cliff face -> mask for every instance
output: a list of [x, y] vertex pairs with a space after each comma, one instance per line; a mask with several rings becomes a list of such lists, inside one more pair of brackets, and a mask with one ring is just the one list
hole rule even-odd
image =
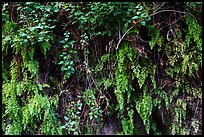
[[119, 122], [116, 120], [113, 119], [109, 121], [102, 127], [101, 133], [100, 131], [100, 135], [116, 135], [116, 134], [119, 130], [120, 126]]

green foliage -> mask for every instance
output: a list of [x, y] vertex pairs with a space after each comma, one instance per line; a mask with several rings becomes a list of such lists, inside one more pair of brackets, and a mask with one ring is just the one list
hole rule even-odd
[[[38, 127], [36, 126], [43, 121], [41, 131], [39, 130], [42, 134], [61, 134], [61, 132], [57, 126], [57, 121], [56, 116], [53, 115], [51, 104], [48, 97], [43, 97], [42, 95], [38, 94], [38, 90], [39, 90], [37, 86], [28, 81], [23, 81], [17, 84], [15, 80], [14, 82], [4, 84], [3, 89], [3, 98], [4, 103], [3, 103], [6, 107], [5, 117], [7, 114], [11, 123], [6, 127], [5, 134], [22, 134], [20, 133], [24, 130], [30, 131], [33, 135]], [[21, 100], [22, 104], [19, 104], [19, 100], [18, 98], [23, 95], [25, 91], [29, 91], [28, 95], [26, 100]], [[20, 107], [20, 105], [22, 106], [24, 107]]]
[[5, 134], [20, 134], [22, 130], [21, 127], [21, 117], [20, 106], [17, 99], [18, 98], [15, 92], [16, 88], [16, 86], [15, 86], [17, 83], [13, 81], [14, 82], [8, 83], [3, 84], [2, 91], [2, 98], [3, 104], [1, 105], [5, 106], [5, 112], [3, 116], [2, 114], [2, 118], [5, 118], [8, 114], [9, 116], [9, 121], [10, 121], [8, 125], [6, 125], [6, 129], [4, 129]]
[[135, 77], [138, 79], [138, 83], [140, 88], [141, 89], [143, 85], [144, 84], [146, 79], [148, 75], [148, 72], [146, 67], [140, 68], [142, 67], [138, 64], [137, 66], [131, 66], [133, 70], [132, 77], [133, 80]]
[[148, 134], [149, 134], [150, 128], [150, 118], [152, 111], [153, 106], [152, 97], [144, 92], [148, 90], [147, 87], [144, 87], [144, 91], [143, 89], [144, 93], [143, 96], [138, 100], [136, 102], [136, 108], [142, 119], [145, 126], [145, 129]]
[[[34, 2], [2, 2], [2, 78], [3, 82], [2, 89], [2, 133], [19, 135], [22, 134], [41, 134], [45, 135], [68, 134], [80, 135], [81, 134], [99, 134], [104, 121], [103, 117], [109, 109], [113, 112], [117, 112], [117, 117], [120, 121], [122, 130], [117, 133], [127, 135], [143, 133], [136, 128], [139, 121], [134, 122], [135, 111], [137, 111], [142, 120], [146, 134], [161, 134], [164, 132], [159, 130], [159, 126], [153, 115], [153, 111], [157, 108], [162, 112], [162, 125], [166, 121], [165, 127], [170, 130], [170, 134], [174, 135], [179, 134], [192, 134], [192, 129], [196, 135], [202, 126], [197, 117], [197, 111], [192, 116], [188, 113], [188, 109], [197, 110], [192, 104], [196, 99], [197, 103], [196, 106], [202, 105], [202, 77], [200, 76], [202, 67], [202, 28], [200, 19], [202, 16], [202, 3], [198, 2], [157, 3], [133, 2], [44, 2], [38, 3]], [[67, 87], [71, 88], [67, 94], [72, 94], [72, 92], [77, 92], [77, 97], [67, 97], [64, 104], [59, 102], [65, 98], [58, 93], [52, 91]], [[39, 82], [42, 78], [46, 78], [50, 72], [59, 73], [60, 77], [56, 74], [55, 78], [48, 78], [52, 83]], [[132, 25], [132, 20], [140, 22], [121, 39], [121, 35], [125, 34]], [[62, 118], [65, 123], [59, 123], [60, 119], [56, 116], [56, 109], [63, 114]], [[72, 88], [76, 83], [83, 86], [86, 85], [86, 88]], [[83, 132], [80, 125], [82, 121], [86, 127]], [[115, 44], [122, 40], [120, 45], [117, 49]], [[168, 116], [164, 118], [164, 110], [166, 110]], [[43, 67], [47, 66], [51, 66], [50, 70]], [[46, 76], [40, 75], [43, 70]], [[62, 73], [56, 72], [61, 69]], [[43, 64], [45, 59], [46, 65]], [[146, 53], [146, 57], [142, 55]], [[52, 58], [52, 62], [48, 61]], [[63, 75], [63, 79], [59, 78]]]
[[184, 123], [186, 115], [186, 102], [182, 102], [184, 101], [181, 99], [177, 99], [176, 103], [174, 104], [177, 106], [173, 107], [172, 111], [174, 112], [172, 112], [173, 118], [173, 122], [170, 128], [171, 128], [171, 133], [172, 135], [179, 134], [185, 135], [186, 134], [190, 134], [187, 132], [189, 132], [185, 123]]
[[72, 41], [68, 42], [69, 38], [69, 34], [71, 33], [68, 32], [66, 33], [65, 34], [65, 39], [60, 41], [60, 43], [64, 44], [64, 46], [63, 46], [65, 50], [64, 49], [64, 53], [63, 51], [61, 55], [60, 55], [62, 59], [62, 60], [57, 64], [62, 65], [61, 69], [64, 73], [65, 71], [65, 77], [63, 78], [69, 78], [71, 74], [73, 74], [75, 71], [74, 67], [73, 60], [71, 60], [71, 56], [74, 56], [72, 55], [77, 53], [77, 52], [70, 49], [71, 45], [73, 45], [74, 41]]
[[198, 6], [202, 6], [202, 2], [185, 2], [186, 8], [193, 9], [194, 9]]
[[[22, 115], [26, 116], [27, 117], [23, 117], [22, 122], [24, 125], [23, 127], [24, 129], [29, 128], [30, 131], [33, 132], [35, 131], [37, 127], [37, 123], [39, 123], [42, 119], [43, 121], [42, 126], [41, 133], [46, 135], [47, 134], [60, 134], [61, 132], [59, 128], [58, 124], [56, 120], [56, 118], [53, 114], [52, 110], [51, 109], [51, 104], [47, 97], [42, 97], [41, 95], [37, 94], [35, 94], [35, 96], [29, 100], [28, 104], [22, 108]], [[35, 121], [35, 124], [32, 122]], [[43, 113], [44, 115], [44, 116], [42, 115]]]
[[149, 17], [147, 12], [146, 11], [148, 10], [144, 10], [144, 7], [140, 5], [141, 6], [138, 5], [134, 8], [136, 8], [136, 16], [135, 16], [131, 19], [141, 20], [141, 25], [146, 26], [146, 21], [147, 21], [151, 20], [150, 15]]
[[160, 130], [159, 132], [156, 126], [156, 124], [152, 119], [151, 124], [152, 125], [150, 125], [152, 130], [154, 131], [154, 135], [161, 135], [161, 134]]
[[123, 111], [124, 107], [124, 97], [126, 93], [128, 96], [127, 98], [129, 103], [131, 92], [131, 88], [132, 88], [130, 84], [129, 83], [129, 79], [128, 70], [127, 66], [130, 66], [129, 61], [130, 60], [134, 59], [135, 54], [134, 56], [133, 51], [135, 51], [131, 48], [129, 48], [129, 45], [124, 45], [124, 48], [119, 50], [118, 59], [118, 65], [115, 73], [116, 87], [115, 91], [114, 91], [117, 98], [117, 100], [119, 104], [119, 110], [122, 111]]
[[[19, 7], [15, 10], [19, 11], [20, 15], [18, 17], [22, 20], [11, 19], [12, 21], [8, 18], [8, 13], [5, 7], [9, 4], [5, 2], [4, 7], [5, 13], [3, 10], [5, 24], [2, 29], [2, 39], [3, 37], [2, 45], [3, 57], [2, 59], [3, 63], [3, 67], [8, 73], [4, 74], [3, 80], [4, 80], [2, 95], [3, 105], [5, 108], [2, 118], [10, 122], [4, 126], [3, 133], [6, 134], [21, 134], [24, 132], [28, 132], [31, 134], [36, 134], [36, 132], [43, 134], [61, 134], [56, 117], [52, 108], [52, 103], [47, 96], [43, 97], [39, 92], [41, 89], [41, 92], [46, 85], [38, 85], [34, 81], [38, 79], [39, 63], [38, 61], [33, 59], [35, 52], [37, 44], [41, 45], [42, 53], [46, 56], [46, 52], [50, 49], [51, 43], [50, 39], [52, 39], [50, 30], [55, 27], [50, 25], [49, 15], [42, 14], [47, 7], [38, 3], [15, 3]], [[3, 59], [7, 56], [10, 56], [11, 62]], [[12, 52], [13, 56], [8, 55], [10, 49]], [[38, 20], [40, 15], [43, 15], [42, 20]], [[23, 73], [22, 79], [19, 78], [20, 73]], [[38, 14], [34, 13], [38, 11]], [[9, 82], [9, 76], [11, 77]]]
[[157, 44], [161, 47], [163, 43], [164, 38], [163, 37], [160, 33], [160, 30], [154, 30], [152, 31], [156, 31], [150, 34], [151, 38], [150, 42], [149, 40], [149, 44], [151, 48], [151, 51], [156, 44]]
[[96, 75], [100, 73], [104, 68], [105, 66], [105, 62], [106, 64], [109, 60], [110, 56], [110, 54], [106, 54], [102, 56], [100, 61], [96, 66], [94, 72]]
[[68, 132], [68, 134], [71, 134], [72, 131], [74, 135], [76, 135], [80, 134], [79, 125], [81, 112], [82, 110], [82, 104], [79, 99], [76, 103], [76, 101], [69, 101], [69, 108], [67, 108], [67, 116], [64, 116], [64, 118], [66, 122], [66, 124], [60, 128], [64, 129], [66, 128]]
[[128, 112], [128, 116], [130, 117], [126, 118], [123, 118], [121, 121], [123, 130], [122, 134], [129, 135], [135, 134], [134, 133], [134, 127], [133, 116], [134, 112], [133, 109], [129, 109]]
[[[146, 86], [142, 87], [145, 83], [145, 81], [148, 76], [148, 72], [146, 67], [141, 67], [142, 63], [141, 65], [135, 61], [138, 59], [137, 55], [139, 55], [135, 49], [131, 48], [128, 44], [124, 44], [124, 47], [119, 50], [118, 59], [118, 66], [115, 73], [116, 75], [115, 80], [116, 78], [116, 88], [115, 92], [117, 99], [119, 107], [120, 113], [123, 113], [124, 109], [126, 109], [126, 106], [124, 105], [126, 96], [127, 94], [127, 103], [129, 103], [132, 101], [136, 103], [136, 109], [140, 115], [145, 126], [145, 128], [148, 134], [149, 134], [150, 128], [150, 114], [151, 116], [153, 106], [152, 105], [153, 101], [150, 95], [146, 95], [147, 90], [148, 90]], [[123, 133], [126, 134], [133, 134], [135, 130], [134, 127], [132, 110], [128, 110], [129, 121], [126, 117], [122, 119]], [[144, 95], [139, 97], [141, 99], [134, 100], [130, 100], [131, 96], [134, 96], [132, 92], [134, 91], [129, 81], [130, 77], [133, 81], [136, 77], [140, 89], [141, 91]], [[152, 81], [155, 82], [154, 78], [153, 80], [154, 72], [152, 76]], [[128, 73], [130, 73], [131, 71], [131, 78]], [[153, 69], [155, 72], [155, 67]]]
[[[94, 90], [90, 89], [87, 89], [79, 98], [79, 100], [69, 100], [69, 105], [67, 109], [66, 116], [64, 116], [64, 120], [66, 121], [65, 125], [62, 126], [61, 129], [66, 129], [67, 134], [79, 135], [80, 134], [97, 134], [100, 130], [99, 126], [100, 127], [102, 125], [98, 125], [98, 124], [102, 122], [102, 111], [100, 107], [100, 104], [97, 104], [97, 100], [94, 94]], [[86, 131], [81, 131], [80, 128], [80, 123], [83, 117], [81, 116], [86, 115], [87, 117], [86, 122]], [[82, 107], [82, 98], [80, 97], [85, 97], [85, 102], [83, 108]], [[97, 124], [98, 126], [98, 128], [96, 130], [95, 127]]]
[[[185, 41], [185, 45], [184, 50], [186, 51], [186, 55], [183, 56], [183, 63], [182, 61], [183, 66], [185, 65], [189, 66], [189, 72], [191, 76], [193, 72], [193, 71], [197, 71], [199, 66], [202, 61], [201, 57], [202, 45], [202, 40], [201, 35], [202, 29], [194, 18], [190, 16], [186, 16], [186, 23], [188, 26], [188, 33], [186, 34]], [[194, 45], [192, 49], [193, 51], [189, 54], [188, 50], [189, 51], [190, 44], [192, 44], [195, 43], [195, 47]], [[182, 67], [183, 69], [182, 69], [185, 73], [186, 68]], [[197, 52], [196, 56], [192, 54], [196, 52]], [[187, 62], [191, 62], [189, 63], [187, 65]], [[193, 39], [193, 41], [190, 40]], [[188, 51], [188, 55], [187, 53]]]
[[[100, 123], [102, 122], [102, 109], [100, 108], [100, 104], [97, 103], [97, 99], [94, 94], [94, 90], [90, 89], [87, 89], [85, 95], [86, 96], [86, 100], [85, 105], [87, 105], [89, 112], [88, 110], [89, 114], [88, 112], [88, 118], [87, 122], [89, 123], [90, 121], [90, 125], [92, 129], [92, 131], [91, 132], [95, 134], [100, 131], [100, 125], [101, 127]], [[95, 129], [95, 126], [98, 125], [98, 129]]]
[[157, 89], [154, 90], [154, 95], [157, 97], [153, 100], [153, 104], [154, 106], [159, 108], [160, 109], [162, 105], [162, 101], [166, 102], [165, 103], [165, 107], [168, 108], [169, 108], [170, 99], [172, 99], [172, 97], [169, 97], [167, 93], [164, 91]]

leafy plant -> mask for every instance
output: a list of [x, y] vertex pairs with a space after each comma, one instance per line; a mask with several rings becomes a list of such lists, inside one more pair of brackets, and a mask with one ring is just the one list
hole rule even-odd
[[[71, 74], [73, 74], [75, 71], [74, 66], [73, 68], [74, 64], [72, 63], [74, 63], [71, 59], [71, 55], [74, 54], [78, 53], [77, 52], [70, 49], [67, 54], [67, 48], [68, 50], [71, 46], [72, 44], [73, 46], [74, 41], [71, 41], [69, 42], [63, 46], [65, 50], [64, 51], [60, 56], [61, 56], [63, 60], [58, 63], [59, 65], [63, 65], [62, 66], [61, 70], [66, 73], [65, 76], [65, 78], [69, 78]], [[60, 41], [60, 43], [64, 43], [63, 44], [67, 42], [69, 38], [69, 32], [67, 33], [65, 33], [65, 40]], [[71, 54], [68, 54], [69, 53]]]
[[68, 133], [68, 134], [72, 134], [77, 135], [80, 133], [79, 125], [81, 112], [82, 110], [82, 103], [80, 101], [79, 99], [76, 103], [73, 101], [68, 102], [70, 103], [69, 108], [67, 110], [67, 114], [68, 115], [64, 116], [64, 118], [66, 122], [66, 124], [60, 128], [65, 129], [67, 129]]
[[[202, 3], [198, 2], [154, 3], [148, 2], [38, 2], [2, 2], [2, 9], [2, 130], [2, 134], [41, 134], [45, 135], [64, 134], [100, 134], [105, 123], [110, 122], [110, 118], [114, 118], [113, 122], [118, 121], [118, 134], [167, 134], [163, 127], [168, 130], [168, 134], [198, 134], [203, 124], [199, 122], [201, 118], [202, 94], [202, 79], [201, 75], [202, 63], [202, 20]], [[69, 90], [61, 94], [65, 89]]]

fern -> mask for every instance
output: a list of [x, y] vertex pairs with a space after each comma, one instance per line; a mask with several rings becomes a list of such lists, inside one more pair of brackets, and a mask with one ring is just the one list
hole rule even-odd
[[187, 32], [185, 42], [187, 47], [188, 47], [190, 43], [190, 39], [193, 38], [193, 39], [196, 44], [196, 48], [200, 51], [202, 51], [202, 42], [201, 35], [202, 29], [197, 22], [192, 16], [186, 16], [186, 23], [188, 26], [188, 34]]
[[172, 122], [170, 129], [171, 127], [172, 133], [173, 135], [178, 134], [184, 135], [189, 133], [188, 132], [188, 131], [186, 126], [182, 126], [186, 124], [186, 123], [183, 122], [186, 120], [186, 102], [185, 102], [181, 99], [177, 99], [175, 104], [176, 106], [171, 110], [173, 115], [173, 124]]
[[154, 30], [156, 31], [150, 34], [152, 38], [149, 42], [149, 44], [152, 50], [153, 48], [157, 43], [161, 48], [163, 43], [164, 43], [164, 39], [162, 35], [160, 34], [160, 30]]
[[18, 98], [15, 92], [16, 88], [15, 86], [17, 83], [16, 84], [13, 80], [11, 83], [7, 83], [3, 84], [2, 96], [3, 104], [4, 106], [5, 104], [5, 114], [4, 114], [3, 118], [5, 118], [4, 116], [8, 116], [8, 120], [10, 121], [10, 124], [6, 126], [5, 133], [6, 134], [21, 134], [22, 128], [21, 130], [22, 125], [21, 120], [21, 107], [19, 105], [18, 101], [17, 97]]
[[[48, 97], [41, 97], [43, 96], [39, 94], [35, 94], [35, 96], [29, 100], [29, 103], [25, 106], [23, 108], [22, 115], [26, 115], [26, 117], [23, 117], [22, 122], [24, 124], [23, 128], [28, 130], [34, 133], [37, 127], [37, 122], [38, 124], [41, 120], [43, 121], [42, 126], [41, 133], [47, 135], [53, 134], [57, 134], [61, 133], [59, 126], [57, 122], [56, 116], [54, 114], [52, 110], [50, 101], [49, 101]], [[35, 124], [32, 122], [35, 121]]]
[[140, 116], [142, 119], [145, 126], [145, 129], [148, 134], [149, 134], [150, 130], [150, 118], [152, 111], [153, 106], [152, 97], [151, 98], [150, 94], [146, 94], [145, 90], [146, 91], [147, 91], [147, 87], [144, 87], [144, 92], [143, 96], [140, 97], [136, 102], [136, 109], [140, 115]]

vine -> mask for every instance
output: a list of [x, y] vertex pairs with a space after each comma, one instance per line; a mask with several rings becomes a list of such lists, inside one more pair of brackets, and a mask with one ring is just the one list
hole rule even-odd
[[[142, 134], [165, 134], [180, 135], [200, 134], [202, 125], [201, 121], [202, 107], [202, 52], [202, 20], [202, 2], [181, 2], [171, 3], [165, 2], [161, 3], [151, 2], [41, 2], [2, 2], [2, 9], [2, 130], [2, 134], [49, 135], [66, 134], [70, 135], [93, 134], [117, 134], [121, 135]], [[112, 128], [113, 124], [117, 127]]]

